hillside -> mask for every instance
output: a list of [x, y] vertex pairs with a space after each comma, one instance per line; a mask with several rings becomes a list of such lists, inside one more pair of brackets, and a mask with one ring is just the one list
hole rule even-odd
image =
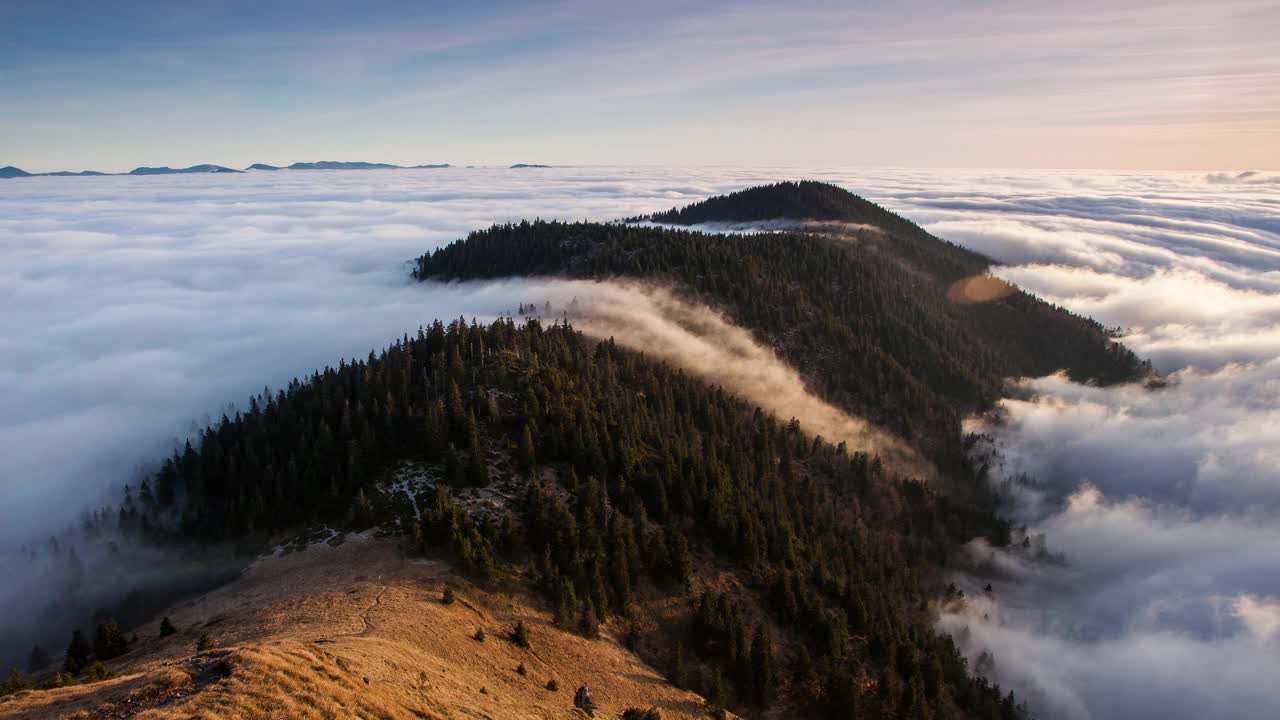
[[[235, 697], [271, 704], [296, 694], [317, 707], [360, 706], [368, 716], [463, 716], [511, 695], [520, 707], [538, 707], [539, 693], [490, 679], [512, 657], [479, 650], [457, 663], [456, 617], [439, 616], [430, 636], [391, 617], [379, 648], [324, 655], [338, 622], [361, 624], [338, 644], [368, 642], [384, 602], [407, 617], [430, 618], [459, 608], [416, 604], [448, 577], [469, 579], [466, 601], [500, 623], [519, 618], [565, 655], [547, 671], [579, 674], [612, 663], [633, 667], [604, 685], [617, 697], [641, 698], [631, 680], [693, 713], [693, 699], [656, 680], [641, 660], [671, 681], [745, 717], [1023, 718], [1018, 700], [970, 671], [952, 638], [936, 632], [932, 607], [941, 599], [957, 600], [939, 581], [954, 548], [978, 536], [1002, 546], [1011, 531], [959, 431], [961, 416], [990, 406], [1006, 376], [1067, 370], [1075, 377], [1107, 382], [1140, 375], [1144, 366], [1093, 324], [983, 275], [986, 259], [923, 233], [870, 225], [874, 212], [856, 197], [848, 205], [862, 220], [804, 221], [795, 232], [721, 235], [621, 224], [530, 222], [491, 227], [418, 260], [418, 279], [544, 274], [659, 281], [720, 309], [806, 373], [815, 392], [888, 428], [932, 458], [940, 473], [926, 484], [878, 457], [827, 442], [675, 367], [558, 324], [436, 322], [358, 362], [344, 362], [250, 399], [241, 410], [208, 426], [112, 508], [87, 515], [81, 531], [90, 542], [140, 541], [153, 548], [235, 547], [256, 554], [304, 531], [320, 538], [373, 533], [405, 552], [393, 574], [385, 558], [359, 557], [296, 579], [274, 559], [196, 604], [235, 598], [235, 607], [190, 615], [171, 610], [186, 633], [200, 621], [229, 654], [192, 659], [186, 646], [165, 665], [147, 665], [159, 645], [119, 643], [121, 608], [85, 608], [68, 648], [65, 681], [100, 678], [94, 659], [129, 672], [164, 673], [182, 690], [146, 691], [207, 718], [256, 712]], [[24, 695], [7, 706], [14, 710], [99, 692], [151, 681], [121, 679]], [[290, 666], [337, 663], [360, 664], [361, 685], [327, 669], [308, 686]], [[443, 667], [431, 698], [403, 682], [404, 668]], [[331, 605], [345, 609], [310, 626], [308, 612]], [[775, 206], [795, 207], [794, 187], [782, 185]], [[76, 578], [111, 568], [85, 567], [70, 553]], [[477, 683], [503, 692], [468, 695]], [[323, 558], [327, 547], [312, 547], [303, 557]], [[487, 599], [507, 597], [507, 615]], [[822, 189], [827, 207], [841, 195]], [[334, 598], [362, 599], [358, 610]]]
[[813, 391], [845, 409], [873, 420], [926, 451], [944, 470], [964, 464], [959, 421], [967, 414], [985, 409], [1001, 396], [1006, 377], [1046, 375], [1064, 369], [1075, 379], [1109, 383], [1137, 378], [1146, 368], [1129, 350], [1111, 340], [1099, 325], [986, 276], [988, 259], [937, 239], [916, 226], [836, 187], [817, 183], [781, 184], [718, 198], [674, 212], [676, 220], [741, 220], [753, 213], [758, 218], [784, 217], [797, 212], [817, 212], [822, 220], [858, 221], [853, 225], [777, 233], [721, 235], [621, 224], [533, 222], [493, 226], [417, 259], [417, 278], [447, 280], [542, 275], [600, 278], [631, 277], [676, 286], [724, 312], [805, 373]]
[[[516, 589], [549, 611], [557, 628], [592, 639], [603, 629], [627, 637], [641, 656], [676, 681], [746, 716], [840, 716], [851, 703], [872, 717], [929, 711], [934, 717], [1021, 717], [1014, 699], [971, 675], [951, 638], [935, 633], [927, 603], [950, 546], [991, 529], [996, 518], [885, 471], [879, 459], [828, 444], [676, 369], [565, 327], [503, 321], [487, 326], [437, 323], [361, 362], [345, 363], [251, 400], [247, 409], [204, 430], [197, 443], [174, 455], [117, 510], [87, 517], [84, 532], [98, 536], [114, 529], [161, 546], [216, 541], [269, 547], [280, 533], [317, 525], [346, 531], [381, 526], [416, 556], [444, 557], [484, 587]], [[98, 634], [113, 632], [98, 619]]]
[[[365, 534], [316, 543], [296, 552], [290, 547], [258, 560], [236, 582], [170, 609], [142, 627], [126, 655], [106, 663], [113, 679], [58, 689], [28, 691], [0, 699], [0, 717], [24, 720], [133, 717], [139, 720], [240, 720], [246, 718], [573, 718], [573, 692], [587, 682], [599, 707], [597, 717], [616, 718], [628, 707], [657, 707], [665, 718], [704, 718], [699, 697], [673, 687], [608, 633], [593, 641], [555, 628], [550, 615], [514, 595], [478, 587], [438, 560], [406, 559], [395, 541], [374, 539]], [[529, 648], [522, 648], [504, 638], [519, 621], [529, 629]], [[178, 631], [166, 638], [158, 635], [161, 617], [169, 617]], [[197, 640], [208, 635], [212, 649], [197, 653]], [[456, 594], [451, 605], [440, 602], [446, 587]], [[478, 627], [486, 631], [483, 643], [472, 638]]]

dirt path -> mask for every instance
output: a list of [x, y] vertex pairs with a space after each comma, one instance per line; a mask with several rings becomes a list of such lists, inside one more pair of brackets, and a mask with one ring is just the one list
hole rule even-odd
[[356, 631], [337, 633], [331, 637], [321, 638], [311, 641], [315, 644], [334, 644], [338, 638], [349, 637], [362, 637], [368, 635], [373, 628], [368, 614], [381, 605], [383, 596], [390, 587], [383, 583], [373, 602], [356, 616], [361, 621], [361, 629]]
[[363, 625], [363, 629], [355, 635], [362, 636], [368, 634], [372, 627], [368, 614], [381, 605], [383, 595], [387, 592], [388, 586], [384, 584], [379, 591], [375, 598], [374, 602], [359, 615]]

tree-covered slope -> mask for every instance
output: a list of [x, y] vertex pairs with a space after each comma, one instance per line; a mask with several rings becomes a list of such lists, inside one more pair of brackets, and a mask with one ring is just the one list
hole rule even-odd
[[641, 218], [664, 224], [689, 226], [706, 223], [723, 223], [782, 222], [799, 230], [807, 228], [825, 234], [845, 237], [903, 259], [915, 268], [932, 273], [940, 279], [950, 282], [957, 278], [985, 271], [991, 263], [988, 257], [936, 237], [909, 220], [836, 185], [814, 181], [798, 181], [753, 187]]
[[865, 228], [835, 237], [808, 232], [719, 235], [632, 225], [538, 221], [494, 226], [419, 258], [414, 274], [420, 279], [468, 279], [523, 275], [560, 275], [597, 278], [629, 277], [671, 284], [720, 309], [802, 370], [815, 392], [886, 427], [919, 446], [942, 464], [958, 461], [961, 417], [987, 407], [1000, 396], [1006, 377], [1049, 374], [1064, 369], [1074, 378], [1108, 383], [1136, 378], [1144, 367], [1130, 351], [1114, 343], [1098, 324], [1019, 291], [984, 303], [957, 303], [953, 287], [987, 267], [984, 258], [923, 235], [905, 246]]
[[[682, 683], [742, 710], [767, 707], [782, 695], [791, 709], [837, 717], [854, 706], [865, 716], [1015, 717], [1015, 704], [967, 670], [952, 641], [933, 632], [919, 578], [929, 575], [956, 540], [984, 530], [984, 520], [915, 482], [885, 476], [877, 459], [826, 444], [681, 371], [563, 327], [498, 321], [486, 327], [457, 322], [424, 330], [363, 361], [326, 369], [277, 393], [254, 397], [246, 411], [206, 429], [196, 444], [175, 455], [112, 516], [96, 518], [158, 541], [263, 539], [280, 530], [315, 521], [341, 527], [398, 527], [412, 550], [449, 553], [482, 583], [523, 582], [546, 598], [564, 630], [591, 635], [602, 621], [624, 632], [645, 587], [682, 595], [692, 585], [703, 589], [694, 609], [634, 642]], [[501, 513], [473, 513], [456, 499], [468, 489], [514, 479], [519, 487]], [[391, 470], [405, 459], [422, 464], [430, 480], [411, 495], [380, 492]], [[723, 568], [742, 580], [750, 599], [703, 583], [695, 574], [696, 565]]]

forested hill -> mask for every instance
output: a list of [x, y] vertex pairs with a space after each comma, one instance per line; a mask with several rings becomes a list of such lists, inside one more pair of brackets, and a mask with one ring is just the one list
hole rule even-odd
[[[886, 251], [902, 256], [926, 269], [954, 279], [986, 270], [992, 261], [983, 255], [937, 238], [909, 220], [836, 185], [814, 181], [800, 181], [753, 187], [640, 218], [671, 225], [694, 225], [706, 223], [743, 223], [795, 220], [798, 228], [805, 223], [829, 223], [835, 233], [856, 234], [861, 242], [879, 245]], [[856, 233], [865, 228], [878, 228], [879, 234]]]
[[[417, 259], [417, 279], [468, 279], [526, 275], [558, 275], [596, 278], [629, 277], [671, 284], [726, 312], [733, 321], [749, 329], [804, 373], [812, 389], [832, 402], [885, 426], [923, 449], [946, 470], [963, 462], [960, 422], [966, 414], [986, 408], [1001, 396], [1006, 377], [1045, 375], [1064, 369], [1075, 379], [1109, 383], [1137, 378], [1145, 368], [1133, 353], [1113, 341], [1098, 324], [1019, 291], [987, 302], [963, 303], [950, 296], [956, 284], [986, 268], [986, 259], [932, 238], [921, 229], [911, 248], [886, 251], [887, 240], [874, 230], [858, 229], [838, 235], [798, 232], [720, 235], [633, 225], [537, 221], [494, 226]], [[807, 183], [772, 187], [770, 197], [798, 198], [789, 207], [827, 206], [832, 186]]]
[[[605, 621], [676, 682], [741, 711], [766, 708], [783, 697], [793, 716], [851, 717], [1016, 718], [1023, 714], [1013, 697], [970, 675], [952, 640], [933, 631], [920, 578], [930, 576], [953, 543], [987, 529], [982, 520], [918, 483], [887, 476], [874, 456], [849, 454], [676, 369], [564, 327], [500, 320], [489, 326], [436, 323], [363, 362], [345, 363], [251, 400], [247, 410], [211, 426], [128, 499], [118, 515], [95, 519], [164, 542], [174, 539], [251, 539], [314, 521], [340, 528], [398, 528], [411, 552], [449, 553], [480, 582], [532, 588], [547, 599], [563, 629], [593, 637]], [[629, 625], [647, 598], [686, 594], [692, 586], [700, 593], [659, 624]], [[505, 500], [495, 513], [463, 502], [473, 488], [500, 487], [484, 496]], [[391, 473], [406, 460], [417, 466], [420, 483], [397, 487]], [[724, 571], [738, 578], [733, 584], [703, 583]]]
[[686, 206], [652, 214], [647, 217], [655, 222], [684, 225], [712, 222], [736, 222], [786, 219], [866, 223], [882, 226], [898, 223], [915, 226], [907, 220], [836, 185], [815, 181], [787, 182], [758, 186], [710, 198]]

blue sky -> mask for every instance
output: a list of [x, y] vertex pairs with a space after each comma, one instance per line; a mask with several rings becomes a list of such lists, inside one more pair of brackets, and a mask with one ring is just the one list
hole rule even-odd
[[74, 2], [3, 0], [0, 6], [0, 162], [36, 171], [89, 168], [122, 171], [138, 165], [286, 163], [302, 160], [351, 159], [405, 163], [707, 164], [1166, 169], [1270, 169], [1280, 167], [1280, 9], [1276, 0], [1061, 2], [743, 3], [602, 3]]

